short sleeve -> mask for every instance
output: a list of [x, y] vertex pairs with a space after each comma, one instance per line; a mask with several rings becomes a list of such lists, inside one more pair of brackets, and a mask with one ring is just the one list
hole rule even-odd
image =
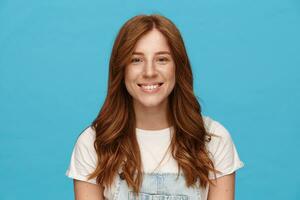
[[[211, 126], [210, 132], [216, 135], [211, 137], [211, 141], [208, 144], [208, 149], [211, 154], [212, 157], [211, 157], [214, 164], [216, 170], [220, 171], [222, 173], [216, 173], [216, 178], [218, 178], [232, 173], [238, 169], [243, 167], [244, 163], [240, 160], [237, 150], [229, 132], [228, 131], [224, 126], [217, 121], [213, 121], [212, 125]], [[209, 177], [210, 179], [214, 179], [214, 174], [210, 171]]]
[[88, 180], [88, 175], [92, 173], [95, 170], [97, 162], [97, 155], [94, 147], [95, 133], [94, 129], [90, 127], [88, 127], [79, 135], [73, 149], [71, 157], [69, 166], [65, 174], [67, 177], [91, 183], [96, 184], [96, 178]]

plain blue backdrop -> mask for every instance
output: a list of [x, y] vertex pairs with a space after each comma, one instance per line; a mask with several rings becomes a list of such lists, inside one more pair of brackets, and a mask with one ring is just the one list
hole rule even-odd
[[46, 1], [30, 0], [26, 1], [0, 0], [0, 170], [0, 200], [28, 199], [33, 200], [73, 199], [73, 181], [65, 176], [74, 143], [78, 135], [96, 116], [106, 96], [109, 57], [116, 34], [125, 21], [137, 14], [161, 14], [172, 20], [181, 31], [193, 69], [195, 93], [199, 98], [203, 113], [222, 123], [230, 132], [245, 167], [237, 171], [236, 184], [236, 199], [250, 200], [281, 199], [300, 200], [299, 152], [300, 142], [299, 119], [300, 103], [300, 0], [252, 0], [240, 1], [236, 0], [186, 1], [104, 1], [56, 0]]

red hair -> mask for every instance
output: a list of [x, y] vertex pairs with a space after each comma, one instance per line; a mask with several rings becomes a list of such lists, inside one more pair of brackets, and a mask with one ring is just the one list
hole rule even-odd
[[98, 158], [97, 166], [94, 172], [88, 178], [96, 178], [98, 184], [106, 186], [111, 185], [118, 170], [121, 166], [123, 175], [129, 186], [133, 188], [134, 192], [138, 193], [142, 182], [141, 159], [140, 152], [135, 133], [135, 128], [136, 121], [133, 108], [132, 98], [126, 89], [124, 79], [124, 70], [130, 59], [135, 45], [140, 38], [154, 28], [161, 32], [166, 38], [172, 54], [175, 64], [176, 83], [173, 90], [169, 96], [169, 122], [174, 126], [174, 132], [170, 146], [172, 155], [178, 164], [178, 169], [183, 171], [187, 186], [191, 186], [195, 184], [198, 178], [201, 179], [199, 187], [204, 187], [209, 183], [213, 183], [209, 179], [209, 171], [216, 172], [212, 161], [206, 148], [206, 144], [211, 135], [205, 129], [203, 119], [201, 115], [201, 107], [193, 91], [193, 77], [191, 67], [181, 34], [174, 24], [167, 18], [157, 14], [151, 15], [139, 15], [132, 18], [125, 23], [121, 28], [114, 43], [109, 64], [109, 69], [108, 92], [103, 105], [96, 119], [91, 123], [96, 133], [94, 145]]

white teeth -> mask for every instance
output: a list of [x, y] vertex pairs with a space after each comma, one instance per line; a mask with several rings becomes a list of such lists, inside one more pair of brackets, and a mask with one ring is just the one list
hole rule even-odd
[[141, 87], [144, 89], [148, 90], [152, 90], [158, 87], [158, 85], [151, 85], [147, 86], [149, 85], [146, 86], [142, 85]]

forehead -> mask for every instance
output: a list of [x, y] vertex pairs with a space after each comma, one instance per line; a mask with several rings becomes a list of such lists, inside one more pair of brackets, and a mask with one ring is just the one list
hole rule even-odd
[[156, 29], [154, 29], [152, 30], [140, 38], [137, 42], [135, 46], [135, 52], [141, 52], [145, 54], [150, 54], [158, 52], [165, 51], [170, 52], [170, 49], [167, 40], [163, 34], [159, 31]]

